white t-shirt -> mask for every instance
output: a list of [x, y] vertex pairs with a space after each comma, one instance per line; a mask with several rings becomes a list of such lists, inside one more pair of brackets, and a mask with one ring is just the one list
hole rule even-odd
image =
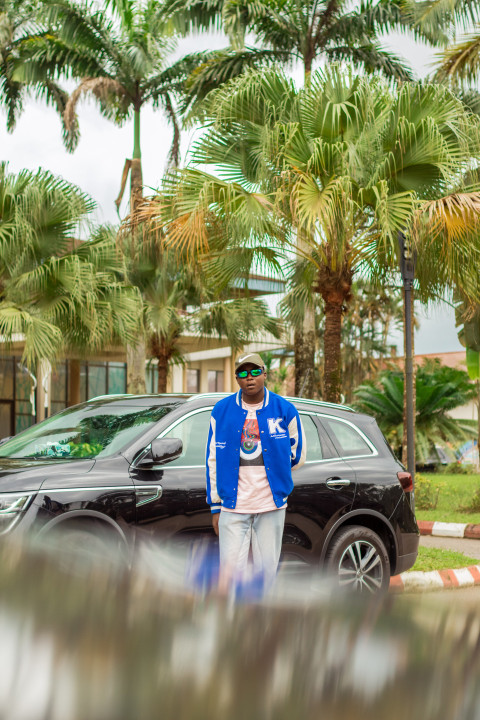
[[241, 436], [239, 474], [236, 506], [234, 509], [222, 507], [222, 511], [239, 513], [252, 514], [267, 512], [278, 509], [275, 504], [265, 469], [261, 441], [256, 413], [263, 405], [263, 401], [254, 405], [247, 404], [242, 400], [242, 408], [248, 410]]

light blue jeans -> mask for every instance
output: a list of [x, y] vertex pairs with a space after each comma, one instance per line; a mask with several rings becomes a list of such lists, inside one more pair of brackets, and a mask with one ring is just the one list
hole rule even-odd
[[220, 585], [223, 590], [228, 589], [233, 582], [237, 583], [248, 582], [249, 578], [248, 560], [250, 547], [252, 551], [253, 567], [253, 576], [262, 583], [264, 591], [268, 591], [273, 583], [276, 575], [281, 550], [286, 508], [255, 514], [244, 514], [221, 511], [219, 521], [220, 573]]

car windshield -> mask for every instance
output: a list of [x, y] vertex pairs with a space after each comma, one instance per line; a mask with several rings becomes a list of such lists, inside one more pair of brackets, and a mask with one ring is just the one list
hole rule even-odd
[[0, 446], [0, 457], [17, 458], [68, 459], [108, 457], [114, 454], [147, 431], [164, 416], [179, 404], [170, 402], [151, 407], [126, 405], [122, 406], [111, 404], [88, 404], [63, 411], [26, 430], [16, 437], [10, 439]]

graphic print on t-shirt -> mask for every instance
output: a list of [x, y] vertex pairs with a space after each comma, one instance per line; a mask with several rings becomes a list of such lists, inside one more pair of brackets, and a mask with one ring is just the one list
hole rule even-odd
[[240, 466], [251, 465], [264, 465], [258, 423], [256, 417], [253, 419], [246, 419], [242, 432], [240, 447]]

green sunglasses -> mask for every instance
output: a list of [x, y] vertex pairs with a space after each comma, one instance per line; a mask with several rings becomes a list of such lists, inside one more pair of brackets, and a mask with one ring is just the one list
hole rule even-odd
[[253, 368], [255, 369], [247, 370], [243, 370], [236, 373], [237, 378], [243, 379], [247, 378], [249, 374], [253, 377], [257, 377], [261, 375], [263, 373], [263, 369], [261, 368]]

